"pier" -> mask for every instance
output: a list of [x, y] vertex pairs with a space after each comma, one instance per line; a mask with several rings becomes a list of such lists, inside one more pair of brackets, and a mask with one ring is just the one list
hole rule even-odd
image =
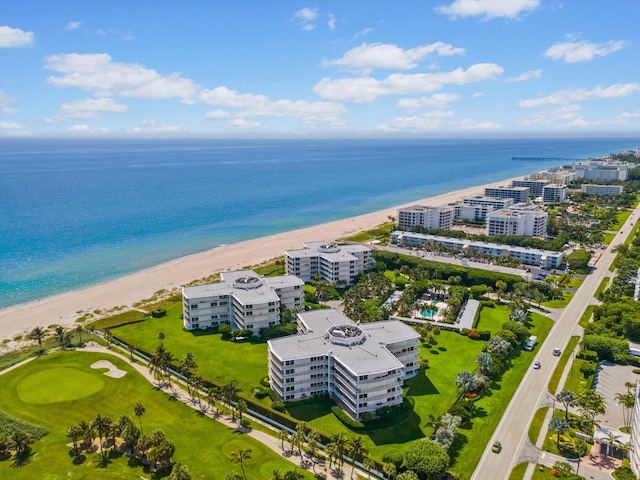
[[511, 161], [517, 161], [540, 162], [578, 162], [587, 161], [587, 159], [564, 158], [560, 157], [511, 157]]

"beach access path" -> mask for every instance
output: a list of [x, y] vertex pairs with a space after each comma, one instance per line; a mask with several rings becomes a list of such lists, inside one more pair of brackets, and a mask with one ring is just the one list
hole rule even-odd
[[[0, 339], [12, 339], [18, 335], [25, 335], [37, 326], [46, 327], [52, 325], [73, 326], [77, 318], [88, 312], [99, 310], [104, 312], [119, 306], [129, 307], [161, 290], [174, 290], [197, 279], [204, 278], [218, 272], [237, 270], [260, 264], [283, 255], [285, 250], [302, 248], [303, 243], [313, 241], [334, 241], [375, 227], [389, 220], [389, 216], [396, 217], [398, 208], [416, 204], [436, 206], [456, 202], [468, 196], [483, 194], [486, 187], [510, 185], [512, 178], [497, 182], [455, 191], [367, 214], [241, 242], [186, 256], [107, 282], [0, 310]], [[9, 341], [8, 348], [12, 346]]]

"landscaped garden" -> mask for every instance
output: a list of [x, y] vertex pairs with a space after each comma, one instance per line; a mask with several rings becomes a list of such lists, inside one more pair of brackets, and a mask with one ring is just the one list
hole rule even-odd
[[[137, 424], [133, 409], [138, 402], [144, 405], [144, 415], [139, 418], [145, 434], [160, 429], [175, 446], [173, 460], [185, 464], [189, 469], [193, 478], [223, 478], [230, 472], [240, 473], [240, 467], [231, 461], [232, 453], [251, 448], [251, 459], [245, 460], [244, 467], [249, 478], [269, 478], [274, 470], [291, 471], [295, 466], [250, 437], [227, 427], [199, 413], [156, 389], [127, 363], [114, 356], [96, 353], [64, 351], [44, 355], [14, 370], [0, 376], [0, 403], [4, 411], [10, 415], [43, 427], [50, 433], [32, 445], [29, 453], [21, 457], [19, 462], [13, 457], [0, 462], [0, 477], [15, 479], [47, 478], [51, 479], [76, 478], [159, 478], [169, 475], [167, 471], [155, 473], [149, 471], [149, 467], [119, 451], [114, 451], [102, 457], [99, 452], [80, 451], [76, 456], [72, 454], [71, 439], [66, 436], [67, 427], [83, 421], [92, 422], [97, 415], [108, 416], [115, 420], [124, 415], [132, 417]], [[107, 360], [127, 374], [120, 378], [106, 377], [104, 369], [92, 369], [92, 364], [99, 360]]]

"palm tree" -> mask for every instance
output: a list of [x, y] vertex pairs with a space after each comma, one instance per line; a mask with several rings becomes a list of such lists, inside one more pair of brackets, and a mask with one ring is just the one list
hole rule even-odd
[[560, 449], [560, 435], [565, 432], [569, 429], [569, 424], [564, 418], [560, 417], [552, 417], [550, 423], [549, 428], [557, 434], [557, 448]]
[[246, 461], [251, 459], [251, 455], [252, 451], [251, 449], [239, 449], [239, 452], [231, 452], [231, 463], [236, 464], [240, 464], [244, 480], [246, 480], [246, 476], [244, 468], [244, 464]]
[[74, 454], [78, 452], [78, 448], [77, 441], [81, 434], [82, 433], [80, 427], [76, 424], [69, 426], [69, 427], [66, 432], [67, 437], [71, 438], [73, 443], [74, 450]]
[[575, 437], [573, 440], [573, 447], [574, 451], [578, 454], [578, 462], [576, 470], [576, 474], [578, 475], [581, 458], [586, 455], [589, 451], [589, 444], [585, 441], [579, 438]]
[[127, 349], [129, 353], [130, 357], [130, 361], [133, 362], [134, 360], [134, 359], [133, 355], [135, 351], [135, 347], [132, 343], [128, 343], [127, 345]]
[[284, 477], [280, 470], [274, 470], [270, 479], [271, 480], [284, 480]]
[[57, 326], [55, 329], [55, 335], [59, 343], [60, 348], [64, 349], [66, 345], [66, 340], [67, 338], [65, 329], [61, 326]]
[[607, 442], [607, 446], [606, 455], [609, 456], [612, 445], [615, 449], [615, 443], [619, 443], [617, 441], [619, 437], [621, 436], [616, 434], [616, 432], [612, 431], [607, 431], [606, 436]]
[[237, 391], [237, 380], [231, 380], [230, 382], [222, 387], [222, 395], [223, 401], [232, 411], [232, 415], [235, 420], [235, 412], [233, 409], [232, 403]]
[[82, 333], [84, 329], [82, 325], [78, 325], [77, 327], [76, 325], [75, 331], [78, 335], [78, 344], [81, 345], [83, 344], [82, 339]]
[[26, 433], [18, 431], [14, 431], [10, 437], [10, 443], [12, 448], [16, 453], [18, 455], [28, 451], [32, 442], [30, 436]]
[[139, 419], [140, 427], [140, 431], [143, 436], [143, 430], [141, 418], [146, 412], [144, 405], [142, 403], [138, 402], [134, 407], [134, 413]]
[[568, 408], [577, 406], [577, 395], [573, 391], [569, 390], [563, 390], [557, 394], [555, 398], [559, 402], [563, 404], [565, 408], [565, 419], [568, 419]]
[[334, 445], [335, 457], [336, 457], [338, 466], [342, 467], [344, 461], [343, 457], [348, 450], [349, 446], [349, 440], [345, 432], [340, 432], [339, 434], [332, 437], [332, 441], [330, 445]]
[[99, 437], [100, 450], [102, 450], [102, 437], [108, 427], [107, 422], [104, 421], [106, 417], [102, 417], [99, 413], [96, 418], [93, 422], [93, 426]]
[[630, 413], [635, 404], [635, 395], [630, 392], [625, 393], [615, 393], [615, 400], [618, 404], [622, 406], [623, 410], [623, 419], [624, 426], [628, 428], [631, 422], [631, 417]]
[[248, 407], [246, 401], [242, 399], [238, 399], [236, 403], [236, 410], [238, 411], [240, 422], [242, 422], [243, 417], [243, 413], [247, 413]]
[[394, 463], [388, 462], [383, 465], [383, 471], [385, 474], [389, 479], [393, 479], [396, 477], [397, 469]]
[[352, 470], [351, 475], [352, 479], [355, 468], [355, 462], [363, 455], [367, 453], [367, 451], [363, 443], [362, 437], [358, 436], [350, 440], [348, 448], [349, 455], [351, 458]]
[[43, 339], [45, 338], [46, 334], [46, 329], [44, 329], [40, 327], [36, 327], [29, 333], [28, 337], [33, 340], [36, 340], [38, 343], [40, 351], [42, 351], [43, 350], [42, 345]]
[[310, 430], [307, 436], [307, 447], [310, 457], [312, 461], [312, 467], [315, 474], [316, 459], [320, 438], [319, 434], [314, 430]]
[[281, 441], [281, 448], [284, 453], [284, 444], [285, 440], [288, 440], [289, 436], [288, 432], [287, 431], [283, 429], [284, 430], [279, 430], [278, 437]]
[[207, 395], [206, 400], [210, 407], [215, 408], [214, 416], [215, 415], [216, 417], [219, 413], [217, 409], [216, 407], [215, 409], [216, 402], [219, 397], [219, 391], [218, 387], [214, 386], [210, 386], [207, 390]]
[[304, 474], [303, 474], [297, 470], [297, 467], [293, 468], [295, 469], [286, 472], [283, 478], [283, 480], [301, 480], [304, 478]]

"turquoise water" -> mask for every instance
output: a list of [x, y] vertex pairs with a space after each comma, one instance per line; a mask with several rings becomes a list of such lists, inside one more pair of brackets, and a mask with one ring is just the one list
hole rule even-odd
[[640, 139], [610, 139], [386, 140], [58, 140], [2, 138], [0, 152], [0, 308], [112, 279], [182, 256], [244, 240], [362, 214], [454, 190], [521, 175], [559, 165], [555, 163], [510, 161], [513, 156], [589, 158], [640, 146]]
[[423, 317], [427, 318], [431, 318], [436, 316], [438, 311], [437, 310], [433, 311], [425, 310], [421, 310], [420, 315]]

